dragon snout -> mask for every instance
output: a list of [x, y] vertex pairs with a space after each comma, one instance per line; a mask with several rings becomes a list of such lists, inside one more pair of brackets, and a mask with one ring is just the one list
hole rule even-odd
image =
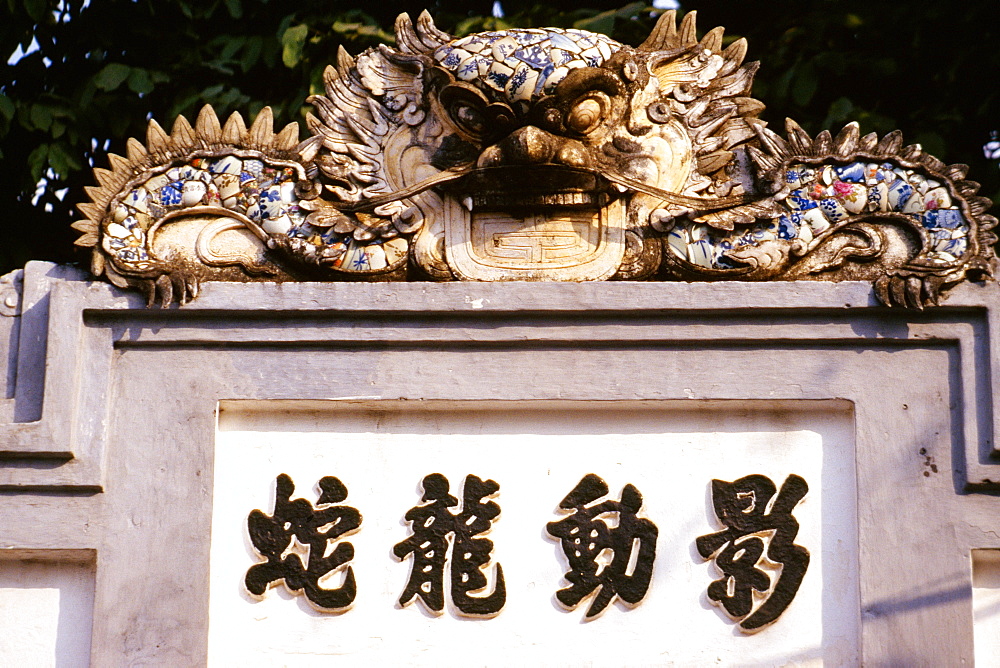
[[517, 129], [499, 142], [485, 149], [481, 154], [477, 162], [479, 168], [516, 165], [533, 165], [554, 164], [578, 168], [588, 168], [587, 152], [580, 142], [552, 134], [532, 125], [528, 125]]

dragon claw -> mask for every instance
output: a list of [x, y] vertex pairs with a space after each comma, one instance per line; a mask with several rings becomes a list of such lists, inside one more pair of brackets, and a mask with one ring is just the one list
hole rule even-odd
[[200, 289], [200, 282], [196, 276], [188, 272], [174, 270], [161, 274], [155, 278], [140, 279], [135, 282], [145, 295], [148, 308], [159, 304], [162, 309], [176, 302], [183, 305], [197, 297]]
[[941, 287], [945, 280], [935, 276], [900, 275], [885, 275], [875, 281], [874, 287], [877, 298], [884, 306], [922, 310], [927, 306], [937, 306]]

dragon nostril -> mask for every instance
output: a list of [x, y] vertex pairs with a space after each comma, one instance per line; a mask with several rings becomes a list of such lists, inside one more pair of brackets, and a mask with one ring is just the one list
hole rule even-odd
[[477, 161], [477, 167], [482, 168], [497, 166], [503, 164], [503, 154], [501, 150], [497, 145], [493, 145], [482, 151]]
[[500, 143], [504, 157], [509, 163], [518, 164], [540, 164], [550, 162], [555, 152], [551, 135], [533, 126], [527, 126], [517, 130]]
[[572, 167], [584, 168], [588, 166], [588, 161], [586, 152], [581, 144], [574, 142], [568, 142], [558, 149], [555, 159], [556, 163]]

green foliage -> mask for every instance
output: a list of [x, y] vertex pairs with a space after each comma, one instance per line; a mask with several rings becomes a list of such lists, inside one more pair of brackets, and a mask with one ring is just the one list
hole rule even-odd
[[129, 76], [131, 69], [127, 66], [120, 63], [110, 63], [102, 68], [95, 76], [93, 82], [96, 87], [106, 92], [112, 91], [118, 88]]
[[774, 2], [720, 3], [688, 0], [683, 8], [698, 10], [702, 29], [724, 24], [731, 32], [749, 39], [749, 59], [762, 61], [753, 93], [769, 107], [763, 117], [780, 128], [786, 116], [794, 118], [813, 134], [824, 128], [836, 131], [849, 121], [859, 121], [862, 133], [902, 130], [907, 143], [916, 143], [946, 162], [970, 164], [970, 178], [983, 183], [982, 194], [1000, 201], [1000, 171], [998, 161], [985, 158], [981, 147], [1000, 126], [1000, 51], [996, 47], [1000, 23], [1000, 11], [992, 0], [963, 3], [960, 10], [939, 2], [917, 0], [890, 7], [882, 3], [825, 0], [809, 3]]
[[293, 68], [298, 65], [302, 58], [303, 48], [310, 28], [303, 24], [290, 27], [285, 30], [282, 36], [283, 52], [282, 56], [283, 64], [288, 68]]
[[644, 14], [648, 14], [650, 9], [646, 2], [633, 2], [619, 9], [614, 9], [598, 13], [592, 16], [575, 21], [573, 27], [583, 30], [611, 35], [615, 34], [619, 30], [622, 22], [635, 21]]
[[[364, 4], [339, 0], [301, 0], [293, 4], [266, 0], [90, 0], [7, 0], [5, 21], [0, 26], [0, 51], [4, 58], [37, 42], [38, 49], [5, 67], [0, 82], [0, 168], [5, 177], [0, 194], [0, 272], [34, 259], [75, 261], [69, 224], [79, 217], [72, 205], [86, 199], [83, 186], [94, 183], [89, 167], [107, 165], [106, 150], [124, 154], [127, 137], [143, 137], [150, 116], [168, 127], [178, 113], [193, 118], [202, 104], [212, 104], [222, 116], [238, 109], [248, 120], [266, 104], [274, 108], [277, 124], [302, 119], [305, 96], [321, 90], [323, 67], [335, 61], [339, 45], [354, 53], [391, 41], [394, 16], [405, 10], [415, 17], [426, 6], [441, 29], [457, 35], [515, 27], [558, 26], [598, 31], [635, 46], [647, 36], [656, 18], [648, 3], [619, 0], [551, 1], [503, 0], [504, 18], [491, 16], [492, 0], [435, 0]], [[982, 144], [1000, 127], [998, 21], [995, 0], [965, 3], [953, 15], [944, 3], [921, 0], [891, 6], [845, 0], [710, 3], [687, 0], [682, 10], [698, 10], [701, 31], [723, 24], [728, 30], [727, 42], [744, 35], [750, 42], [750, 58], [763, 61], [754, 95], [769, 105], [764, 118], [778, 127], [790, 115], [812, 132], [858, 119], [864, 131], [886, 132], [898, 128], [946, 161], [972, 164], [971, 177], [984, 183], [983, 193], [1000, 199], [1000, 169], [982, 156]]]

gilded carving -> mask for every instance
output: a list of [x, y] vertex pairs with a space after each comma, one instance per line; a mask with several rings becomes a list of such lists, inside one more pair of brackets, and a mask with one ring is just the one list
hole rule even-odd
[[127, 157], [110, 155], [111, 170], [97, 169], [77, 244], [93, 248], [93, 271], [121, 287], [141, 287], [152, 302], [187, 301], [204, 281], [363, 280], [869, 280], [882, 303], [920, 308], [936, 302], [942, 289], [959, 281], [992, 276], [995, 221], [963, 165], [946, 165], [914, 145], [904, 147], [900, 133], [861, 136], [857, 124], [811, 137], [789, 119], [782, 138], [758, 119], [764, 105], [749, 95], [757, 63], [745, 63], [745, 40], [723, 47], [723, 29], [715, 28], [698, 40], [692, 11], [677, 25], [673, 11], [663, 15], [647, 41], [634, 48], [583, 30], [544, 28], [479, 33], [457, 39], [437, 29], [426, 12], [414, 22], [404, 13], [396, 22], [397, 48], [381, 46], [354, 57], [343, 51], [325, 73], [325, 94], [310, 97], [309, 137], [300, 142], [296, 123], [275, 134], [267, 108], [248, 129], [237, 113], [222, 124], [210, 107], [203, 109], [194, 126], [179, 117], [169, 134], [151, 120], [146, 141], [130, 140]]

